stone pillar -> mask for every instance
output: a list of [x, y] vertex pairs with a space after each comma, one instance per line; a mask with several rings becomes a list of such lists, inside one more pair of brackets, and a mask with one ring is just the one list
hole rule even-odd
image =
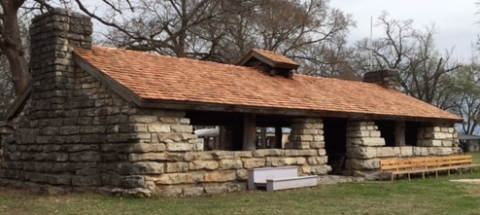
[[369, 72], [364, 75], [363, 81], [367, 83], [374, 83], [384, 87], [388, 89], [399, 90], [400, 90], [400, 81], [399, 72], [395, 70], [387, 69], [386, 70], [382, 70]]
[[289, 136], [289, 141], [284, 148], [291, 149], [321, 149], [325, 148], [325, 143], [323, 133], [323, 123], [322, 119], [310, 118], [297, 118], [299, 119], [294, 119], [291, 128], [291, 132]]
[[452, 148], [453, 152], [451, 153], [456, 154], [461, 154], [463, 153], [460, 145], [459, 136], [458, 132], [455, 126], [453, 126], [454, 130], [452, 135], [453, 139], [453, 143]]
[[381, 138], [381, 134], [377, 127], [373, 121], [350, 121], [347, 126], [347, 156], [345, 170], [344, 174], [347, 175], [362, 176], [379, 169], [379, 161], [378, 156], [387, 153], [383, 151], [385, 148], [394, 150], [390, 147], [385, 147], [385, 140]]
[[413, 155], [416, 156], [426, 156], [425, 153], [428, 153], [429, 156], [444, 156], [454, 154], [459, 152], [458, 139], [458, 134], [455, 129], [453, 124], [447, 123], [436, 123], [436, 124], [419, 128], [417, 139], [417, 146], [424, 148], [420, 153], [418, 152]]

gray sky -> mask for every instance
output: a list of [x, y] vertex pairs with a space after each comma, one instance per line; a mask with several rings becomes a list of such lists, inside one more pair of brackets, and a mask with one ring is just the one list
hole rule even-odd
[[[441, 50], [448, 49], [455, 47], [453, 57], [457, 58], [461, 61], [467, 61], [471, 53], [471, 44], [476, 41], [477, 36], [480, 32], [480, 24], [475, 24], [480, 19], [480, 15], [476, 15], [477, 11], [480, 11], [475, 4], [476, 0], [377, 0], [331, 0], [330, 5], [341, 10], [346, 13], [352, 14], [354, 19], [357, 23], [357, 28], [351, 29], [349, 41], [355, 41], [370, 36], [370, 20], [372, 16], [374, 25], [377, 17], [381, 15], [382, 11], [388, 11], [391, 18], [401, 20], [413, 19], [414, 28], [422, 28], [429, 25], [433, 22], [438, 26], [438, 33], [435, 37], [437, 47]], [[373, 38], [380, 36], [382, 32], [374, 27]]]

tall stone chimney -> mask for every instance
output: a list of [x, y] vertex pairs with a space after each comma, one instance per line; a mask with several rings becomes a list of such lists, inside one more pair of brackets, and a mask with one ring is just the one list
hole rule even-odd
[[62, 104], [69, 89], [73, 88], [73, 73], [74, 69], [72, 59], [72, 52], [75, 47], [90, 49], [92, 45], [92, 23], [89, 17], [69, 10], [59, 8], [55, 8], [45, 14], [35, 17], [30, 28], [31, 46], [31, 53], [30, 66], [32, 78], [32, 95], [36, 101], [43, 99], [39, 104], [32, 104], [33, 109], [48, 110], [50, 111], [64, 108]]
[[[26, 99], [20, 113], [14, 119], [15, 130], [14, 135], [14, 140], [4, 146], [6, 151], [12, 152], [3, 157], [0, 173], [0, 185], [12, 183], [22, 187], [31, 189], [36, 192], [57, 193], [65, 193], [73, 187], [92, 187], [100, 184], [100, 177], [95, 162], [99, 158], [98, 154], [94, 149], [98, 148], [98, 144], [74, 145], [80, 142], [79, 114], [83, 109], [73, 109], [73, 104], [83, 104], [74, 100], [81, 96], [75, 84], [77, 71], [72, 58], [72, 50], [76, 47], [91, 48], [91, 42], [92, 24], [89, 17], [63, 9], [53, 9], [47, 13], [34, 18], [30, 29], [31, 51], [30, 65], [32, 80], [29, 97], [22, 95]], [[94, 135], [86, 134], [90, 137], [97, 137]]]
[[376, 71], [368, 72], [364, 75], [363, 82], [370, 83], [374, 83], [379, 85], [387, 89], [400, 90], [400, 79], [399, 72], [395, 70], [389, 69], [383, 69], [385, 70], [380, 70]]

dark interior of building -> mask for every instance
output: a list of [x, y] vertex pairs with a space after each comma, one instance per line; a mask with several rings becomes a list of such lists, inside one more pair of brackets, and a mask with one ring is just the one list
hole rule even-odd
[[335, 174], [342, 175], [345, 167], [346, 151], [346, 141], [347, 123], [347, 119], [343, 118], [323, 118], [324, 128], [325, 147], [328, 157], [328, 163], [332, 168], [331, 174]]

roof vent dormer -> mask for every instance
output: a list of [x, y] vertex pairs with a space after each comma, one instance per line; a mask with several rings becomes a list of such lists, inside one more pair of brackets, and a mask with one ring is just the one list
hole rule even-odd
[[253, 49], [245, 55], [237, 64], [241, 66], [253, 67], [262, 71], [272, 76], [279, 75], [283, 76], [287, 78], [292, 78], [295, 70], [299, 67], [299, 64], [288, 58], [276, 52], [269, 51], [257, 49]]

